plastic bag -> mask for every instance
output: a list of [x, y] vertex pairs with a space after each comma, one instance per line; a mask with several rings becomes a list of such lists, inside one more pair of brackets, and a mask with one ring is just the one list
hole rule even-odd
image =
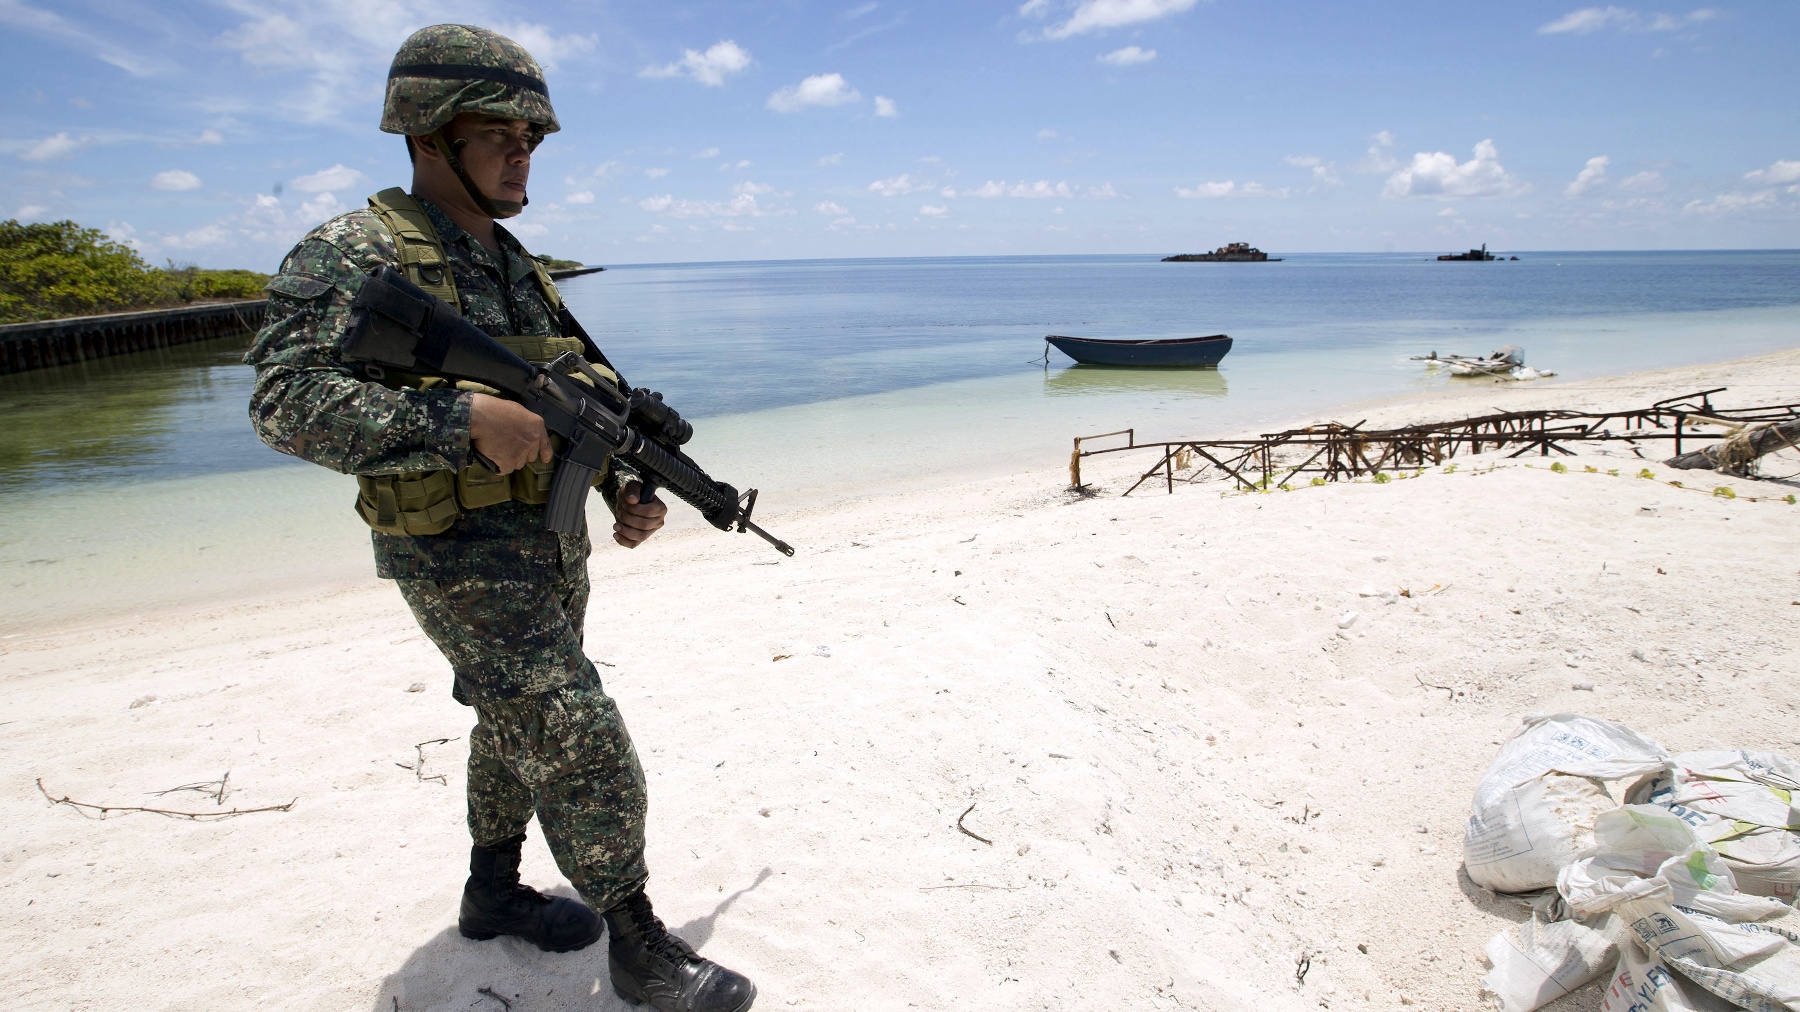
[[1575, 920], [1545, 920], [1535, 916], [1509, 932], [1496, 933], [1484, 949], [1492, 968], [1483, 981], [1484, 989], [1497, 999], [1502, 1012], [1529, 1012], [1575, 991], [1604, 974], [1617, 961], [1617, 942], [1625, 926], [1615, 917], [1606, 914], [1594, 927]]
[[1560, 869], [1590, 845], [1595, 819], [1617, 806], [1603, 782], [1666, 770], [1673, 760], [1660, 746], [1621, 724], [1574, 714], [1531, 715], [1504, 746], [1478, 785], [1464, 840], [1464, 865], [1473, 882], [1505, 893], [1547, 888], [1555, 884]]
[[1800, 879], [1800, 808], [1795, 807], [1796, 795], [1800, 795], [1800, 764], [1776, 753], [1735, 750], [1708, 750], [1677, 755], [1674, 767], [1637, 782], [1626, 795], [1627, 803], [1659, 805], [1670, 810], [1693, 828], [1697, 837], [1717, 850], [1733, 873], [1739, 891], [1794, 902]]
[[1693, 827], [1668, 808], [1634, 804], [1604, 814], [1595, 825], [1595, 852], [1565, 868], [1557, 887], [1572, 912], [1584, 916], [1613, 913], [1628, 926], [1627, 943], [1608, 995], [1607, 1009], [1709, 1010], [1720, 1007], [1717, 998], [1748, 1010], [1800, 1010], [1800, 915], [1779, 900], [1740, 893], [1724, 858], [1695, 834]]

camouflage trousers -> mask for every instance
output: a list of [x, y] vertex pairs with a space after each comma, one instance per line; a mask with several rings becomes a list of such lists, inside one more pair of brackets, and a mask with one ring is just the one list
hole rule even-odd
[[476, 710], [477, 722], [470, 733], [467, 792], [468, 826], [475, 844], [490, 845], [524, 832], [534, 813], [560, 870], [594, 909], [606, 910], [642, 887], [648, 876], [644, 860], [645, 782], [636, 752], [614, 701], [604, 692], [598, 672], [581, 650], [581, 625], [589, 592], [585, 565], [571, 566], [553, 582], [469, 579], [396, 581], [420, 625], [456, 671], [456, 697]]

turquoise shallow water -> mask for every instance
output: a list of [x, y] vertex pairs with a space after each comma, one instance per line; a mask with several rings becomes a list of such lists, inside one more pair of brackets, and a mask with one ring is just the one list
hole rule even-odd
[[[1073, 436], [1134, 426], [1143, 438], [1189, 438], [1276, 428], [1349, 402], [1431, 392], [1453, 381], [1409, 359], [1429, 351], [1482, 354], [1504, 343], [1524, 346], [1530, 364], [1576, 379], [1748, 356], [1800, 343], [1800, 252], [1699, 253], [1520, 253], [1521, 261], [1440, 264], [1425, 255], [1300, 255], [1278, 264], [1160, 264], [1155, 257], [978, 258], [624, 266], [564, 283], [568, 302], [632, 382], [656, 388], [698, 425], [692, 452], [719, 479], [763, 488], [761, 520], [798, 545], [804, 535], [777, 523], [783, 508], [973, 468], [1058, 466]], [[250, 382], [240, 339], [0, 379], [0, 582], [10, 601], [5, 626], [369, 573], [365, 533], [348, 511], [349, 480], [280, 456], [254, 440], [244, 413]], [[1229, 332], [1237, 343], [1218, 371], [1168, 372], [1078, 368], [1042, 344], [1046, 332], [1105, 337], [1176, 336]]]

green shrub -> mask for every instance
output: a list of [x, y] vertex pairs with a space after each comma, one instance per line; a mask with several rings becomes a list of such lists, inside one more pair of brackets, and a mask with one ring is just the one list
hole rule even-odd
[[208, 270], [170, 263], [166, 269], [150, 268], [132, 248], [108, 238], [98, 229], [85, 228], [72, 221], [25, 224], [13, 219], [0, 222], [0, 324], [176, 305], [197, 300], [259, 297], [269, 276], [246, 270]]

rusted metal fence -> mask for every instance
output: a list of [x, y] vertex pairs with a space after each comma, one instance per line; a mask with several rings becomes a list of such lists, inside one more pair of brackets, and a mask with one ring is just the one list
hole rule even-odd
[[[1438, 465], [1457, 455], [1511, 448], [1510, 457], [1575, 453], [1566, 444], [1589, 441], [1672, 442], [1674, 455], [1682, 453], [1684, 442], [1719, 440], [1729, 433], [1696, 429], [1696, 425], [1725, 428], [1800, 418], [1800, 403], [1726, 409], [1714, 406], [1710, 396], [1727, 390], [1721, 387], [1668, 398], [1641, 409], [1601, 413], [1555, 410], [1500, 412], [1459, 420], [1375, 430], [1333, 422], [1261, 435], [1255, 439], [1136, 442], [1134, 429], [1075, 438], [1070, 464], [1072, 487], [1082, 488], [1081, 463], [1085, 457], [1131, 451], [1154, 451], [1160, 458], [1122, 494], [1126, 495], [1159, 476], [1170, 493], [1179, 473], [1194, 469], [1180, 480], [1194, 482], [1216, 470], [1246, 489], [1278, 487], [1301, 475], [1333, 481], [1389, 470]], [[1084, 450], [1085, 442], [1125, 436], [1125, 445]]]

